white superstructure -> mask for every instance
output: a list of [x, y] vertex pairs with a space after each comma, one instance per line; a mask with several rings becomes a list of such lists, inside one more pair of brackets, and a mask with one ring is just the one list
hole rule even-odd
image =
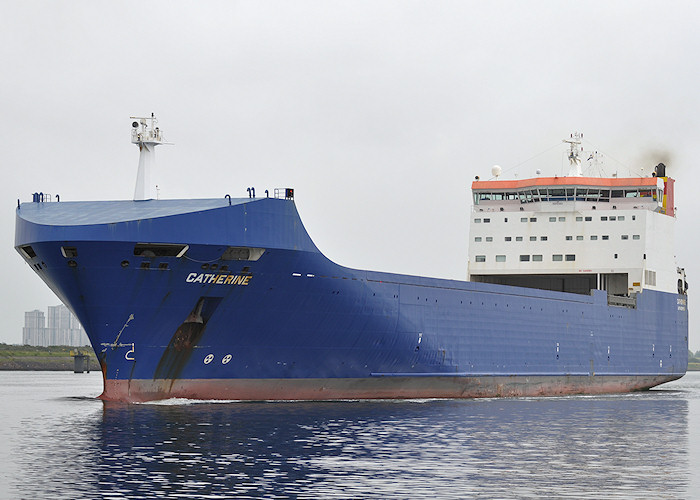
[[595, 178], [576, 175], [516, 180], [475, 181], [472, 185], [474, 204], [470, 224], [468, 280], [580, 293], [590, 293], [591, 289], [607, 290], [610, 297], [632, 297], [646, 289], [685, 294], [686, 286], [684, 272], [676, 266], [674, 256], [674, 236], [673, 179], [665, 177], [665, 166], [660, 163], [652, 177], [626, 178]]

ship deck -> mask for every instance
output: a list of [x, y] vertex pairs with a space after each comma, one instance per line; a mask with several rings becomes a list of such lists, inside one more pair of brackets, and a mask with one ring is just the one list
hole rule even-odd
[[248, 198], [229, 199], [224, 197], [214, 199], [182, 199], [133, 201], [129, 200], [113, 201], [99, 201], [23, 203], [18, 210], [18, 215], [23, 219], [36, 224], [48, 225], [75, 226], [114, 223], [138, 220], [157, 218], [221, 208], [231, 205], [235, 205], [262, 200], [263, 198], [252, 199]]

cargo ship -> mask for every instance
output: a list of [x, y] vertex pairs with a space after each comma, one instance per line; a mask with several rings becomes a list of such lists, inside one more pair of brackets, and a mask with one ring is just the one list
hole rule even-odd
[[104, 380], [102, 399], [135, 402], [172, 398], [243, 400], [319, 400], [381, 398], [463, 398], [615, 393], [642, 390], [682, 377], [687, 369], [688, 329], [686, 273], [674, 261], [674, 182], [660, 163], [651, 177], [589, 177], [582, 175], [580, 135], [565, 140], [571, 166], [567, 176], [504, 180], [496, 169], [492, 180], [474, 180], [466, 281], [461, 281], [351, 269], [328, 260], [308, 236], [295, 205], [293, 188], [276, 189], [258, 198], [250, 188], [247, 197], [167, 200], [154, 196], [149, 178], [157, 145], [165, 142], [153, 116], [134, 120], [131, 141], [141, 149], [134, 200], [69, 202], [36, 192], [31, 202], [17, 203], [15, 247], [25, 261], [82, 322], [99, 360]]

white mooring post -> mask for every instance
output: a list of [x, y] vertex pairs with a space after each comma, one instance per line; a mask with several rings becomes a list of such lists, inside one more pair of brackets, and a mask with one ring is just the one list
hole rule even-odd
[[137, 178], [134, 195], [134, 200], [139, 201], [148, 200], [156, 198], [155, 187], [151, 181], [151, 173], [155, 166], [155, 146], [162, 144], [168, 144], [163, 139], [161, 130], [156, 126], [157, 122], [153, 112], [150, 117], [129, 117], [137, 121], [132, 122], [132, 143], [139, 146], [140, 152]]

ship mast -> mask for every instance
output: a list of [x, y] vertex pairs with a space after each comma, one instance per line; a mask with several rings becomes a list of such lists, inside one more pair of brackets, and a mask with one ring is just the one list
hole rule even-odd
[[152, 112], [151, 117], [129, 117], [135, 120], [132, 124], [131, 142], [139, 146], [140, 153], [137, 177], [134, 195], [134, 201], [150, 200], [155, 198], [155, 188], [151, 181], [151, 173], [155, 166], [155, 146], [162, 144], [168, 144], [164, 140], [160, 129], [156, 126], [157, 120]]
[[570, 163], [568, 175], [570, 177], [581, 177], [582, 175], [581, 160], [578, 153], [583, 149], [580, 146], [583, 134], [578, 132], [572, 133], [570, 139], [564, 139], [563, 142], [570, 144], [570, 149], [568, 158]]

